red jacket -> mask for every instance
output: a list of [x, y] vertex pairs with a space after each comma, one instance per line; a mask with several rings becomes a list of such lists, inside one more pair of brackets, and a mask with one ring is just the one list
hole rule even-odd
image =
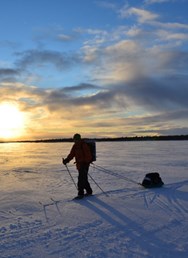
[[73, 160], [71, 159], [75, 158], [76, 162], [77, 169], [79, 169], [82, 164], [84, 164], [84, 163], [89, 165], [92, 161], [92, 156], [89, 148], [87, 144], [82, 140], [76, 142], [75, 143], [72, 148], [69, 155], [67, 157], [68, 161]]

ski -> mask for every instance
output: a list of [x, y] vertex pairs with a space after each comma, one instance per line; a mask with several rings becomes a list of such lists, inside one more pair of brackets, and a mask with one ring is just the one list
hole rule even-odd
[[84, 198], [95, 196], [92, 194], [88, 194], [90, 195], [84, 194], [86, 195], [78, 196], [77, 196], [72, 199], [73, 201], [75, 200], [79, 200], [86, 199]]
[[77, 196], [72, 199], [73, 200], [80, 200], [84, 198], [84, 196]]

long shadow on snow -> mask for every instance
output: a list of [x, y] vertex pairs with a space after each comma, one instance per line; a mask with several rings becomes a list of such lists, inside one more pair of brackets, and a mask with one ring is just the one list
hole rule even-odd
[[[84, 200], [87, 200], [79, 203], [94, 212], [105, 221], [117, 229], [117, 231], [123, 232], [125, 238], [125, 242], [128, 237], [132, 240], [127, 242], [130, 244], [131, 253], [133, 249], [139, 246], [143, 249], [148, 252], [148, 257], [155, 257], [154, 254], [159, 252], [167, 254], [165, 257], [186, 257], [187, 253], [176, 251], [176, 246], [172, 243], [165, 243], [157, 237], [155, 236], [154, 232], [147, 231], [139, 224], [135, 221], [131, 220], [129, 217], [122, 213], [118, 210], [100, 199], [95, 196], [92, 197]], [[114, 230], [111, 231], [115, 233]], [[123, 237], [123, 235], [120, 236]]]
[[[188, 208], [181, 204], [182, 201], [187, 202], [188, 200], [187, 195], [188, 191], [180, 190], [180, 188], [187, 187], [188, 185], [188, 180], [170, 184], [166, 184], [162, 187], [158, 188], [147, 188], [141, 187], [135, 188], [129, 189], [131, 188], [122, 188], [122, 189], [106, 191], [107, 195], [120, 194], [122, 199], [129, 197], [133, 198], [138, 197], [143, 197], [144, 201], [146, 207], [149, 208], [150, 205], [155, 203], [156, 201], [159, 205], [159, 202], [163, 203], [164, 205], [163, 209], [165, 209], [165, 203], [169, 211], [170, 207], [174, 207], [178, 210], [179, 209], [185, 212], [188, 212]], [[163, 200], [160, 198], [164, 196]]]

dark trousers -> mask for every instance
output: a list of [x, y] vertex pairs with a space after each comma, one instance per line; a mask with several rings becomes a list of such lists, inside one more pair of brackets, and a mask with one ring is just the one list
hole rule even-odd
[[92, 194], [92, 190], [90, 185], [88, 181], [88, 177], [89, 165], [87, 164], [81, 164], [81, 165], [78, 171], [78, 195], [83, 195], [84, 193], [84, 188], [88, 194]]

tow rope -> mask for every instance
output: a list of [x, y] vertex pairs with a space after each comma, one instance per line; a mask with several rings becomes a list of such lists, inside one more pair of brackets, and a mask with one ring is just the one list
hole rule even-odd
[[138, 185], [142, 185], [141, 184], [131, 179], [119, 174], [116, 172], [114, 172], [110, 170], [104, 168], [104, 167], [91, 163], [93, 164], [91, 164], [93, 168], [105, 173], [119, 178], [122, 179], [126, 180], [127, 181], [131, 182]]

